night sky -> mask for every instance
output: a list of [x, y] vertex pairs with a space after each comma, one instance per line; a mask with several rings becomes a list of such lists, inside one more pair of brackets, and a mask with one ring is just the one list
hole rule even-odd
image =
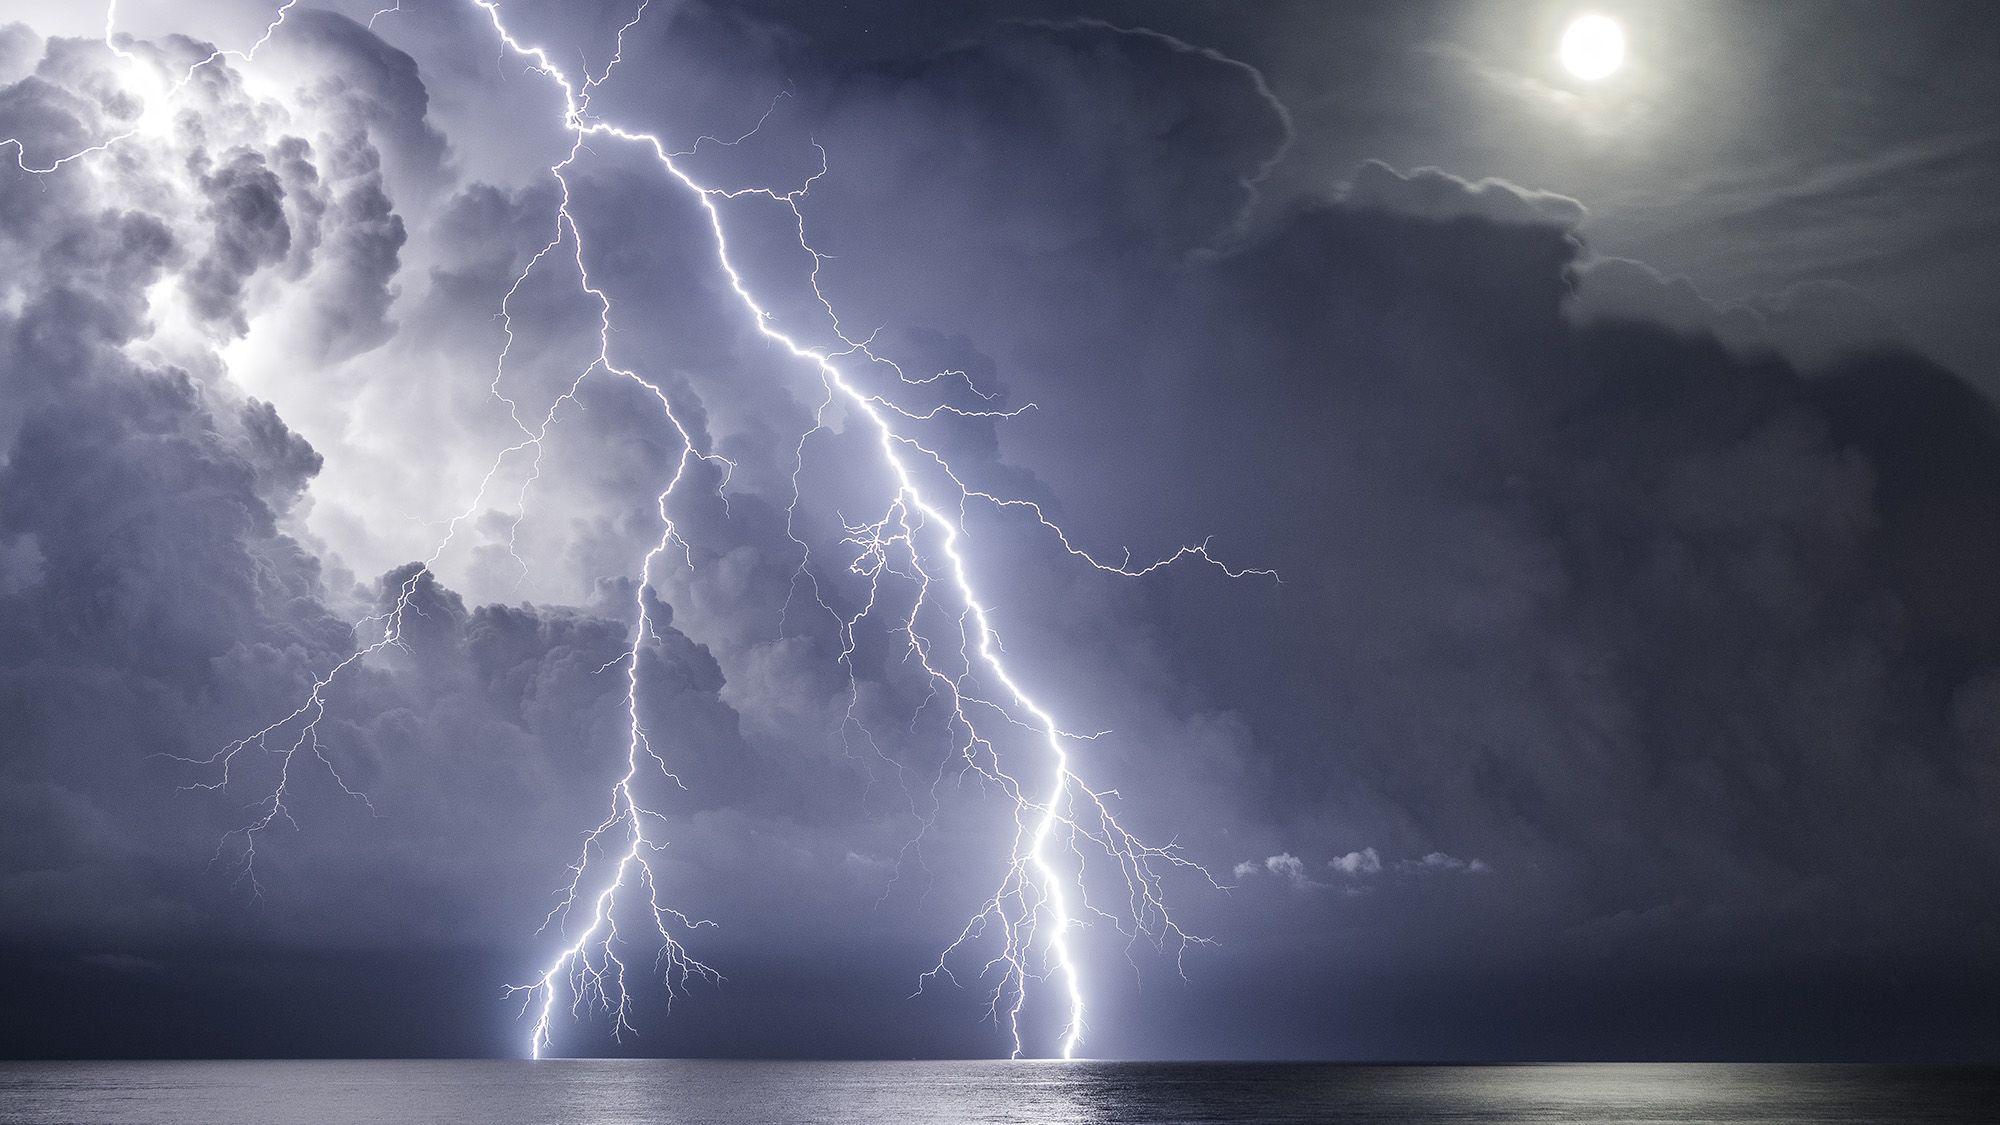
[[[1014, 674], [1072, 732], [1073, 765], [1135, 835], [1207, 869], [1166, 866], [1164, 893], [1191, 946], [1121, 934], [1117, 884], [1069, 935], [1090, 996], [1082, 1054], [1110, 1058], [1987, 1060], [2000, 1055], [2000, 204], [2000, 11], [1989, 4], [1778, 0], [967, 3], [654, 0], [589, 113], [661, 137], [705, 185], [751, 192], [718, 203], [735, 260], [779, 331], [840, 351], [836, 329], [900, 366], [838, 358], [973, 490], [1034, 503], [1079, 552], [1135, 567], [1198, 543], [1242, 577], [1194, 557], [1136, 578], [1095, 569], [1025, 507], [947, 503]], [[0, 1056], [521, 1055], [520, 995], [565, 940], [542, 926], [627, 756], [626, 673], [642, 599], [654, 627], [637, 647], [639, 722], [683, 786], [646, 774], [661, 898], [710, 926], [674, 934], [727, 979], [669, 998], [635, 932], [630, 1035], [593, 1010], [554, 1021], [555, 1053], [903, 1058], [1006, 1055], [975, 954], [911, 994], [1005, 873], [1016, 806], [956, 756], [953, 729], [892, 616], [842, 631], [870, 597], [851, 542], [886, 481], [863, 417], [758, 330], [719, 267], [709, 217], [642, 146], [593, 135], [568, 168], [574, 236], [516, 284], [558, 230], [563, 101], [468, 0], [367, 0], [300, 3], [253, 56], [196, 61], [264, 34], [273, 0], [124, 0], [113, 52], [94, 3], [6, 0], [0, 9], [0, 425]], [[223, 777], [203, 760], [299, 707], [408, 590], [400, 643], [351, 664], [324, 692], [325, 714], [247, 874], [240, 830], [263, 817], [279, 758], [253, 747]], [[502, 0], [507, 27], [577, 74], [604, 72], [635, 0]], [[670, 505], [678, 537], [638, 585], [681, 445], [649, 389], [589, 367], [603, 307], [579, 286], [574, 244], [612, 310], [609, 353], [662, 389], [702, 450]], [[1620, 20], [1630, 57], [1597, 82], [1564, 71], [1556, 44], [1585, 9]], [[1056, 977], [1031, 983], [1022, 1023], [1028, 1054], [1056, 1051]], [[1034, 732], [993, 720], [994, 753], [1039, 778]], [[494, 458], [567, 391], [541, 454]], [[907, 613], [909, 559], [890, 561], [885, 604]], [[957, 660], [957, 610], [925, 617]], [[31, 168], [130, 132], [110, 147], [38, 176]]]

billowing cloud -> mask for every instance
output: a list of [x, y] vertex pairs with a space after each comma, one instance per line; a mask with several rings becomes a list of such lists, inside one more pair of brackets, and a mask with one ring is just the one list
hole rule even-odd
[[1247, 861], [1235, 865], [1232, 872], [1235, 878], [1241, 879], [1252, 878], [1262, 875], [1276, 876], [1298, 890], [1311, 890], [1321, 885], [1308, 876], [1305, 863], [1298, 857], [1287, 852], [1270, 856], [1261, 862]]
[[1439, 852], [1431, 852], [1416, 860], [1405, 860], [1397, 863], [1396, 870], [1400, 872], [1421, 873], [1470, 874], [1475, 875], [1491, 873], [1492, 868], [1480, 859], [1466, 860]]
[[1370, 847], [1340, 855], [1328, 861], [1328, 866], [1345, 875], [1354, 876], [1377, 874], [1382, 870], [1382, 862], [1375, 848]]
[[[228, 63], [205, 71], [176, 130], [135, 135], [107, 159], [70, 165], [33, 189], [0, 196], [0, 238], [23, 267], [7, 278], [0, 342], [8, 405], [0, 416], [0, 530], [6, 570], [0, 584], [0, 709], [21, 737], [8, 761], [7, 871], [0, 883], [11, 941], [43, 940], [60, 932], [156, 942], [241, 927], [243, 827], [287, 740], [253, 748], [234, 763], [228, 801], [163, 795], [222, 775], [194, 764], [291, 709], [357, 643], [346, 614], [369, 611], [415, 570], [354, 584], [300, 524], [325, 458], [274, 407], [233, 383], [224, 350], [252, 331], [280, 293], [324, 347], [295, 354], [301, 373], [384, 338], [402, 234], [365, 118], [352, 108], [410, 95], [350, 96], [331, 105], [250, 96]], [[584, 748], [618, 747], [619, 679], [600, 673], [628, 648], [630, 588], [590, 607], [471, 607], [425, 574], [404, 653], [343, 679], [321, 730], [327, 759], [396, 826], [375, 836], [346, 837], [370, 817], [316, 763], [296, 766], [289, 812], [304, 826], [296, 848], [260, 844], [265, 887], [317, 883], [318, 901], [273, 923], [274, 933], [479, 932], [530, 893], [477, 902], [467, 888], [561, 859], [489, 814], [495, 800], [576, 823], [581, 795], [596, 788]], [[53, 39], [37, 73], [6, 91], [12, 123], [32, 161], [131, 115], [115, 80], [118, 62], [98, 44]], [[712, 658], [672, 627], [662, 606], [660, 636], [639, 655], [662, 724], [725, 755], [735, 732]], [[201, 45], [177, 41], [134, 51], [197, 58]], [[315, 18], [286, 34], [309, 39], [341, 28]]]

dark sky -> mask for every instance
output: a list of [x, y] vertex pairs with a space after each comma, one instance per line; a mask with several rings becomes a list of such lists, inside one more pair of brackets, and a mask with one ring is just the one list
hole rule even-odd
[[[1186, 562], [1137, 579], [1100, 573], [1018, 507], [967, 506], [963, 546], [1017, 676], [1073, 731], [1076, 766], [1134, 833], [1206, 867], [1166, 876], [1175, 919], [1216, 944], [1161, 951], [1098, 917], [1071, 936], [1091, 996], [1084, 1053], [1104, 1057], [1985, 1059], [2000, 1053], [2000, 394], [1999, 18], [1983, 3], [1607, 2], [1631, 36], [1629, 65], [1595, 85], [1565, 77], [1554, 55], [1571, 3], [807, 4], [653, 3], [591, 110], [692, 149], [687, 168], [718, 188], [810, 186], [798, 208], [750, 194], [717, 211], [772, 324], [818, 346], [835, 339], [804, 252], [845, 331], [904, 369], [844, 360], [904, 406], [1026, 413], [902, 420], [976, 489], [1037, 502], [1082, 551], [1150, 560], [1194, 541], [1282, 583]], [[600, 374], [580, 383], [537, 461], [493, 459], [519, 437], [496, 390], [540, 415], [592, 360], [600, 312], [560, 254], [514, 285], [556, 231], [553, 165], [571, 152], [554, 87], [507, 54], [471, 0], [338, 3], [299, 6], [253, 59], [221, 59], [168, 97], [171, 79], [211, 49], [255, 42], [271, 4], [121, 4], [120, 59], [90, 6], [28, 0], [0, 18], [0, 130], [35, 165], [132, 129], [130, 138], [50, 174], [0, 178], [0, 842], [0, 1056], [520, 1054], [528, 1032], [502, 987], [532, 979], [562, 943], [540, 926], [627, 753], [622, 655], [677, 440], [645, 388]], [[612, 355], [657, 382], [730, 476], [698, 462], [673, 508], [681, 540], [653, 570], [656, 636], [640, 647], [641, 723], [686, 788], [648, 779], [663, 897], [714, 925], [681, 936], [728, 980], [667, 1000], [635, 941], [634, 1036], [614, 1044], [602, 1013], [556, 1021], [558, 1052], [893, 1057], [1005, 1054], [977, 969], [910, 994], [1005, 871], [1013, 804], [953, 767], [952, 736], [892, 624], [838, 630], [868, 599], [845, 545], [886, 479], [855, 409], [821, 416], [819, 377], [762, 338], [718, 269], [707, 217], [641, 148], [594, 136], [566, 175], [593, 285], [613, 303]], [[258, 838], [254, 894], [235, 830], [258, 819], [277, 759], [253, 751], [230, 777], [187, 765], [292, 712], [432, 554], [399, 646], [355, 664], [326, 691], [319, 752], [298, 757], [284, 819]], [[566, 67], [603, 69], [631, 2], [505, 2], [508, 25]], [[1062, 1015], [1044, 981], [1023, 1013], [1031, 1053], [1051, 1051]], [[999, 724], [995, 747], [1035, 777], [1036, 740]]]

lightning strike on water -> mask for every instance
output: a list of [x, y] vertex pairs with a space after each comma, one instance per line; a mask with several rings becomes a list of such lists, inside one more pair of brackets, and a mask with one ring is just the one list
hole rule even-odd
[[[1228, 567], [1205, 541], [1135, 564], [1128, 551], [1114, 563], [1077, 546], [1062, 528], [1031, 500], [1002, 497], [969, 484], [933, 446], [905, 429], [941, 417], [1012, 418], [1026, 407], [992, 411], [940, 406], [917, 412], [870, 388], [842, 367], [887, 368], [905, 387], [961, 378], [973, 393], [990, 400], [961, 370], [916, 378], [852, 337], [819, 284], [824, 257], [808, 241], [803, 203], [820, 170], [795, 189], [702, 184], [684, 166], [704, 139], [676, 152], [656, 135], [594, 117], [590, 100], [620, 64], [625, 37], [644, 18], [650, 0], [640, 0], [601, 72], [583, 70], [580, 81], [507, 27], [500, 0], [466, 0], [484, 13], [505, 50], [548, 80], [562, 100], [560, 125], [572, 142], [564, 158], [549, 169], [560, 193], [550, 240], [528, 263], [500, 303], [503, 342], [490, 384], [521, 436], [498, 453], [470, 504], [449, 520], [432, 554], [402, 582], [387, 611], [357, 623], [357, 634], [374, 637], [313, 681], [304, 701], [289, 715], [190, 763], [215, 771], [193, 787], [220, 790], [231, 783], [231, 766], [252, 749], [278, 758], [278, 780], [249, 823], [225, 837], [218, 859], [233, 846], [240, 877], [255, 891], [258, 837], [280, 820], [288, 821], [291, 766], [309, 752], [343, 791], [366, 802], [338, 773], [318, 737], [329, 690], [346, 671], [401, 642], [423, 579], [479, 510], [496, 478], [517, 457], [529, 460], [519, 503], [538, 478], [544, 439], [587, 379], [599, 375], [635, 383], [653, 396], [682, 446], [673, 470], [655, 498], [660, 537], [637, 563], [636, 624], [629, 649], [605, 668], [623, 664], [627, 731], [623, 772], [608, 792], [609, 810], [586, 837], [546, 922], [568, 936], [578, 915], [584, 920], [531, 982], [510, 987], [535, 1012], [528, 1047], [535, 1058], [553, 1047], [553, 1024], [566, 996], [572, 1017], [594, 1007], [608, 1014], [614, 1036], [632, 1030], [628, 971], [616, 906], [637, 894], [669, 1000], [695, 978], [719, 981], [719, 973], [692, 957], [676, 935], [710, 925], [664, 903], [654, 860], [662, 817], [640, 802], [636, 781], [655, 768], [678, 784], [641, 723], [641, 653], [658, 640], [648, 595], [655, 565], [671, 549], [692, 565], [690, 546], [680, 538], [670, 504], [697, 462], [718, 470], [719, 493], [734, 465], [697, 445], [664, 388], [611, 356], [612, 299], [591, 280], [567, 173], [594, 137], [638, 146], [703, 209], [718, 266], [756, 331], [817, 379], [821, 394], [813, 425], [798, 440], [789, 531], [802, 495], [799, 484], [806, 448], [837, 403], [873, 433], [881, 464], [891, 482], [878, 518], [843, 524], [850, 574], [866, 580], [862, 610], [844, 617], [819, 597], [809, 549], [793, 532], [816, 601], [837, 622], [853, 694], [848, 718], [858, 724], [859, 682], [854, 653], [860, 627], [877, 615], [884, 578], [910, 584], [912, 603], [892, 627], [943, 707], [959, 768], [1005, 793], [1014, 808], [1008, 860], [995, 890], [918, 981], [956, 980], [951, 966], [963, 957], [991, 982], [988, 1011], [1010, 1038], [1012, 1055], [1025, 1052], [1021, 1022], [1033, 985], [1054, 977], [1065, 1014], [1058, 1048], [1072, 1058], [1085, 1035], [1086, 987], [1072, 945], [1073, 932], [1093, 918], [1110, 923], [1131, 943], [1147, 939], [1178, 961], [1187, 946], [1206, 940], [1183, 931], [1167, 910], [1163, 877], [1184, 868], [1214, 884], [1171, 845], [1155, 847], [1132, 835], [1112, 811], [1116, 791], [1090, 787], [1074, 768], [1074, 746], [1097, 736], [1070, 734], [1014, 673], [965, 553], [964, 520], [970, 507], [1027, 515], [1069, 555], [1110, 575], [1140, 577], [1177, 562], [1197, 559], [1237, 578], [1274, 572]], [[598, 350], [591, 361], [537, 419], [500, 388], [514, 339], [511, 302], [533, 273], [551, 258], [569, 258], [580, 291], [598, 310]], [[830, 323], [829, 338], [819, 346], [779, 328], [732, 256], [722, 204], [756, 196], [788, 208], [800, 247], [813, 263], [806, 279]], [[1001, 723], [1030, 731], [1044, 753], [1045, 783], [1031, 789], [980, 724]], [[145, 112], [157, 112], [204, 67], [222, 57], [250, 61], [298, 0], [279, 6], [263, 37], [247, 51], [215, 51], [182, 74]], [[105, 150], [140, 132], [140, 125], [44, 166], [31, 165], [19, 139], [3, 139], [24, 171], [44, 173]], [[1115, 912], [1089, 901], [1085, 870], [1093, 863], [1110, 866], [1124, 895]], [[954, 625], [955, 645], [926, 626], [926, 611], [942, 612]], [[115, 41], [116, 0], [107, 7], [105, 44], [123, 59], [137, 61]]]

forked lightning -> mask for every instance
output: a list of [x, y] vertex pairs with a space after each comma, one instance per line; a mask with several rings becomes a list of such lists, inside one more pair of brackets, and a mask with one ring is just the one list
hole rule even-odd
[[[551, 118], [572, 138], [567, 154], [550, 170], [560, 193], [550, 240], [530, 261], [501, 302], [505, 341], [490, 385], [507, 408], [520, 438], [499, 451], [469, 505], [450, 519], [431, 557], [401, 583], [388, 610], [356, 626], [370, 640], [316, 680], [296, 710], [194, 763], [213, 772], [195, 784], [221, 789], [231, 782], [231, 765], [249, 751], [276, 756], [278, 780], [251, 821], [223, 841], [254, 888], [258, 837], [289, 813], [290, 769], [302, 753], [317, 760], [351, 794], [320, 745], [327, 693], [348, 669], [399, 643], [423, 578], [486, 499], [506, 464], [528, 459], [522, 497], [538, 477], [544, 439], [588, 378], [627, 379], [655, 397], [681, 452], [655, 499], [661, 534], [636, 565], [639, 580], [631, 645], [621, 660], [628, 735], [621, 775], [608, 792], [610, 807], [588, 834], [549, 923], [566, 942], [528, 982], [509, 987], [535, 1016], [527, 1047], [537, 1058], [554, 1047], [554, 1021], [593, 1006], [607, 1012], [615, 1036], [631, 1030], [630, 940], [619, 924], [642, 918], [670, 999], [695, 978], [720, 979], [681, 943], [688, 932], [708, 925], [665, 904], [656, 858], [664, 819], [641, 802], [635, 783], [649, 770], [679, 781], [654, 749], [642, 720], [642, 653], [658, 638], [648, 599], [654, 568], [675, 547], [690, 562], [689, 546], [679, 537], [671, 503], [695, 466], [707, 464], [725, 485], [731, 464], [711, 451], [700, 449], [663, 386], [612, 358], [613, 300], [592, 279], [568, 175], [591, 139], [639, 146], [673, 187], [700, 204], [713, 242], [716, 264], [754, 328], [819, 387], [814, 426], [799, 438], [792, 515], [808, 441], [825, 431], [827, 414], [838, 403], [873, 437], [888, 484], [878, 517], [844, 521], [845, 545], [853, 551], [847, 570], [865, 583], [862, 609], [842, 616], [822, 599], [844, 641], [841, 657], [858, 692], [856, 633], [876, 615], [884, 581], [910, 584], [908, 611], [892, 624], [945, 708], [953, 761], [989, 784], [1012, 803], [1013, 826], [1004, 869], [994, 891], [944, 950], [918, 986], [952, 973], [964, 961], [989, 983], [989, 1012], [1007, 1031], [1013, 1055], [1025, 1052], [1023, 1014], [1036, 985], [1051, 980], [1064, 1016], [1057, 1047], [1064, 1058], [1074, 1057], [1086, 1029], [1088, 1005], [1075, 931], [1091, 917], [1111, 924], [1131, 941], [1148, 940], [1173, 954], [1203, 940], [1183, 931], [1167, 909], [1163, 877], [1173, 869], [1205, 873], [1171, 846], [1153, 846], [1131, 834], [1111, 811], [1112, 791], [1088, 786], [1073, 766], [1076, 745], [1092, 736], [1071, 735], [1032, 693], [1008, 662], [968, 557], [964, 519], [971, 504], [1025, 514], [1061, 549], [1099, 571], [1130, 578], [1191, 558], [1217, 567], [1232, 577], [1276, 575], [1229, 567], [1210, 554], [1206, 541], [1136, 564], [1128, 555], [1112, 563], [1077, 546], [1036, 502], [1004, 497], [969, 484], [921, 433], [939, 415], [1004, 419], [1019, 410], [965, 410], [948, 405], [915, 411], [872, 387], [863, 376], [893, 371], [897, 387], [928, 384], [940, 377], [909, 379], [868, 340], [849, 338], [819, 282], [823, 258], [808, 242], [802, 201], [827, 166], [796, 188], [711, 187], [688, 171], [689, 152], [675, 151], [655, 134], [597, 118], [590, 99], [622, 62], [625, 35], [644, 18], [650, 0], [640, 0], [602, 71], [571, 73], [546, 48], [522, 41], [509, 27], [499, 0], [466, 0], [483, 13], [503, 48], [549, 81], [561, 113]], [[598, 310], [598, 353], [539, 418], [528, 419], [500, 387], [513, 333], [511, 301], [536, 270], [560, 259], [575, 268], [579, 293]], [[760, 196], [790, 209], [801, 249], [813, 264], [805, 280], [828, 316], [827, 339], [821, 344], [785, 328], [757, 296], [732, 253], [722, 204]], [[1024, 728], [1044, 756], [1032, 764], [1047, 779], [1031, 785], [1019, 779], [981, 723]], [[192, 67], [160, 95], [171, 101], [195, 72], [223, 57], [247, 61], [277, 31], [296, 0], [278, 7], [263, 36], [249, 51], [216, 51]], [[41, 166], [17, 138], [0, 142], [14, 146], [18, 165], [40, 174], [124, 142], [137, 128]], [[1122, 887], [1123, 902], [1094, 902], [1087, 896], [1086, 869], [1113, 868], [1101, 885]], [[135, 66], [146, 65], [115, 42], [116, 0], [106, 9], [105, 44]], [[370, 24], [404, 7], [383, 8]]]

